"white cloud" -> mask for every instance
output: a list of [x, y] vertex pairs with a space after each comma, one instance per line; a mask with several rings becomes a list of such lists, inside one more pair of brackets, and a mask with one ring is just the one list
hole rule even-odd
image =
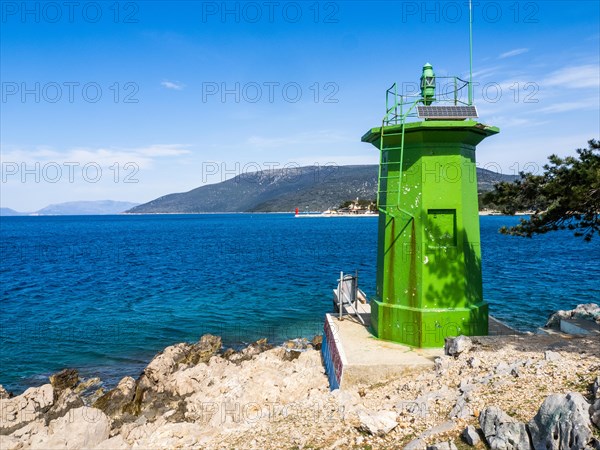
[[540, 83], [544, 86], [558, 86], [562, 88], [595, 88], [597, 89], [600, 84], [600, 67], [597, 65], [589, 64], [562, 68], [552, 73]]
[[530, 50], [527, 48], [517, 48], [519, 49], [514, 49], [507, 52], [503, 53], [498, 56], [499, 59], [502, 59], [511, 57], [523, 54], [528, 52]]
[[90, 148], [82, 147], [69, 149], [61, 151], [47, 147], [1, 149], [0, 160], [5, 163], [11, 162], [20, 164], [24, 163], [33, 165], [37, 163], [44, 164], [50, 163], [65, 164], [71, 164], [75, 163], [81, 166], [91, 163], [100, 165], [102, 167], [109, 167], [115, 164], [123, 165], [131, 162], [142, 168], [152, 167], [155, 159], [165, 157], [177, 157], [191, 153], [184, 145], [176, 144], [162, 145], [158, 144], [145, 147], [131, 148]]
[[185, 155], [191, 153], [184, 145], [178, 144], [168, 144], [166, 145], [152, 145], [148, 147], [139, 148], [133, 150], [138, 153], [145, 156], [152, 157], [169, 157]]
[[[493, 75], [497, 76], [498, 73], [501, 68], [500, 66], [495, 66], [493, 67], [486, 68], [473, 72], [473, 74], [472, 74], [474, 81], [480, 80], [486, 78], [487, 78]], [[463, 74], [463, 78], [467, 79], [469, 75], [467, 72], [466, 74]]]
[[576, 148], [585, 147], [587, 142], [590, 138], [587, 134], [569, 133], [564, 134], [560, 132], [554, 133], [543, 131], [537, 133], [521, 132], [526, 130], [506, 130], [498, 135], [478, 145], [477, 152], [478, 166], [508, 174], [516, 175], [519, 171], [523, 170], [540, 173], [542, 167], [547, 161], [548, 155], [554, 153], [560, 156], [574, 155]]
[[161, 82], [161, 86], [162, 86], [168, 89], [175, 90], [183, 90], [185, 86], [183, 83], [177, 81], [175, 82], [166, 80]]
[[535, 112], [542, 113], [557, 113], [577, 110], [598, 109], [598, 102], [597, 98], [589, 98], [581, 101], [568, 102], [556, 103], [538, 110]]

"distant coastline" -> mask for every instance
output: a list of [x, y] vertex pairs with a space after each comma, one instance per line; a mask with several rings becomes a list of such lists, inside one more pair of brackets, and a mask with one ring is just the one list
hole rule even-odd
[[[292, 211], [297, 208], [304, 212], [320, 212], [331, 208], [342, 209], [352, 209], [352, 213], [359, 209], [368, 209], [377, 197], [378, 185], [378, 165], [352, 165], [350, 166], [336, 166], [336, 169], [326, 174], [319, 171], [318, 167], [312, 166], [301, 167], [291, 173], [285, 170], [267, 170], [237, 177], [216, 183], [203, 185], [186, 192], [166, 194], [130, 209], [127, 213], [153, 213], [187, 211], [259, 211], [263, 212]], [[511, 182], [518, 178], [511, 175], [503, 175], [477, 167], [477, 192], [484, 193], [493, 190], [493, 186], [500, 182]], [[351, 203], [357, 203], [353, 208]]]
[[519, 211], [512, 215], [508, 214], [504, 214], [499, 211], [493, 210], [481, 210], [483, 211], [479, 211], [479, 216], [502, 216], [506, 217], [519, 216], [526, 216], [534, 214], [534, 212], [532, 211]]

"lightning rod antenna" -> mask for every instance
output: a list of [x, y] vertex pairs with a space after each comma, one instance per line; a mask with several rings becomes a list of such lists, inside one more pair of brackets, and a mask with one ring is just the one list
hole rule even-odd
[[470, 63], [469, 86], [468, 93], [469, 99], [469, 105], [473, 104], [473, 83], [472, 79], [473, 51], [473, 47], [472, 24], [472, 0], [469, 0], [469, 36], [470, 44], [469, 42], [470, 54]]

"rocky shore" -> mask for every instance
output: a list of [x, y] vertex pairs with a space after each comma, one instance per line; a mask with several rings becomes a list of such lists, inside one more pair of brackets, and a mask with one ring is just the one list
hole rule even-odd
[[14, 397], [0, 387], [0, 449], [153, 449], [176, 448], [237, 449], [455, 449], [478, 448], [507, 449], [600, 449], [600, 340], [597, 335], [571, 336], [556, 332], [549, 334], [529, 334], [449, 339], [446, 348], [447, 355], [436, 359], [434, 369], [415, 376], [330, 392], [321, 359], [319, 336], [311, 341], [296, 339], [274, 349], [265, 340], [257, 341], [241, 351], [223, 350], [220, 337], [204, 334], [196, 344], [182, 343], [170, 346], [154, 358], [137, 378], [124, 377], [114, 389], [104, 392], [99, 379], [81, 379], [75, 369], [66, 369], [50, 377], [49, 383]]

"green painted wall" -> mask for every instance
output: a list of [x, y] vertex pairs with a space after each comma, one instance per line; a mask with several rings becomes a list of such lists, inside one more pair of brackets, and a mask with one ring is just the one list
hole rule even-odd
[[[496, 128], [483, 125], [473, 121], [426, 121], [405, 124], [403, 167], [400, 168], [402, 125], [384, 127], [380, 203], [391, 215], [380, 212], [377, 266], [377, 290], [371, 306], [371, 324], [376, 337], [417, 347], [443, 347], [445, 337], [460, 335], [486, 335], [488, 328], [488, 308], [482, 293], [480, 238], [475, 157], [475, 146], [487, 137], [500, 131]], [[380, 148], [381, 128], [373, 128], [363, 136], [362, 140]]]

